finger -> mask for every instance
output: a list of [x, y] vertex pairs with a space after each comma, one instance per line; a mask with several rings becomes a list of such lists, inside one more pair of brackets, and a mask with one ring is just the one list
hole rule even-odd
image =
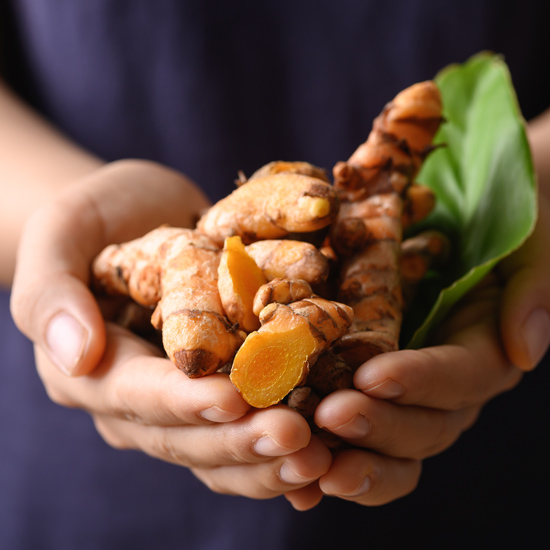
[[198, 379], [190, 379], [167, 359], [163, 358], [160, 350], [118, 326], [109, 324], [106, 351], [92, 375], [84, 377], [67, 377], [54, 367], [45, 353], [37, 349], [37, 368], [51, 399], [65, 406], [82, 408], [93, 413], [125, 419], [145, 425], [169, 426], [187, 424], [205, 424], [211, 422], [229, 422], [243, 416], [250, 408], [237, 392], [227, 375], [217, 374]]
[[539, 202], [540, 215], [534, 233], [523, 247], [501, 263], [498, 267], [498, 271], [507, 280], [502, 299], [501, 320], [501, 328], [504, 346], [512, 362], [525, 371], [533, 369], [540, 361], [548, 349], [550, 340], [550, 206], [542, 195]]
[[355, 387], [371, 397], [382, 399], [390, 399], [399, 404], [416, 405], [445, 410], [457, 410], [478, 405], [497, 395], [514, 387], [521, 380], [522, 372], [511, 364], [501, 348], [494, 324], [481, 318], [478, 322], [472, 324], [452, 337], [448, 344], [415, 350], [404, 350], [378, 355], [360, 367], [353, 378]]
[[318, 484], [325, 494], [334, 496], [368, 506], [382, 505], [402, 497], [412, 492], [417, 486], [421, 472], [421, 462], [416, 460], [410, 460], [391, 458], [369, 452], [354, 449], [340, 452], [336, 456], [328, 473], [321, 477]]
[[138, 449], [156, 458], [182, 466], [193, 468], [216, 468], [230, 465], [259, 463], [268, 461], [275, 457], [290, 455], [306, 447], [309, 443], [311, 435], [307, 424], [300, 415], [284, 406], [266, 410], [256, 410], [241, 419], [231, 423], [173, 427], [145, 426], [128, 421], [106, 416], [96, 416], [95, 421], [98, 431], [111, 446], [121, 449]]
[[74, 185], [55, 200], [37, 211], [28, 222], [22, 236], [12, 294], [12, 314], [20, 330], [46, 351], [57, 366], [67, 374], [80, 375], [91, 371], [104, 351], [105, 336], [101, 314], [88, 286], [89, 268], [92, 260], [102, 248], [111, 243], [137, 236], [162, 223], [189, 222], [193, 211], [188, 205], [203, 207], [207, 202], [191, 183], [178, 174], [153, 164], [134, 161], [108, 165]]
[[193, 473], [213, 491], [219, 493], [245, 496], [250, 498], [261, 499], [272, 498], [308, 486], [324, 474], [328, 472], [332, 459], [331, 453], [316, 437], [312, 437], [308, 445], [304, 448], [287, 457], [274, 459], [268, 462], [206, 469], [194, 469]]
[[320, 503], [323, 497], [323, 493], [320, 488], [317, 480], [304, 487], [286, 492], [284, 495], [294, 508], [299, 511], [305, 511], [313, 508]]
[[422, 459], [439, 453], [453, 444], [464, 430], [470, 427], [478, 416], [479, 407], [475, 407], [453, 411], [445, 411], [422, 407], [397, 405], [390, 402], [371, 398], [357, 391], [351, 390], [340, 390], [326, 397], [318, 406], [315, 413], [315, 421], [318, 426], [333, 433], [357, 447], [367, 448], [392, 457]]

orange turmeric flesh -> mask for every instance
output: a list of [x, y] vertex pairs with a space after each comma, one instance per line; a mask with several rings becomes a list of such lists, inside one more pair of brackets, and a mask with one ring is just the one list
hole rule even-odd
[[317, 344], [306, 320], [296, 316], [293, 329], [278, 333], [268, 332], [257, 332], [250, 334], [246, 341], [246, 346], [242, 346], [236, 354], [230, 376], [233, 383], [247, 402], [255, 408], [264, 408], [280, 402], [290, 391], [304, 380], [309, 370], [309, 358], [316, 352]]
[[218, 288], [223, 307], [230, 321], [234, 323], [238, 323], [240, 328], [250, 332], [258, 329], [260, 325], [258, 317], [253, 310], [253, 300], [259, 288], [266, 283], [267, 279], [252, 257], [247, 253], [240, 237], [234, 236], [226, 239], [218, 271]]
[[235, 356], [230, 376], [231, 380], [244, 399], [251, 405], [257, 408], [264, 408], [279, 402], [295, 387], [306, 380], [310, 367], [314, 363], [321, 352], [329, 348], [335, 340], [343, 336], [351, 324], [353, 315], [352, 309], [347, 306], [317, 297], [312, 297], [286, 305], [272, 302], [261, 311], [260, 318], [262, 325], [258, 331], [249, 334]]

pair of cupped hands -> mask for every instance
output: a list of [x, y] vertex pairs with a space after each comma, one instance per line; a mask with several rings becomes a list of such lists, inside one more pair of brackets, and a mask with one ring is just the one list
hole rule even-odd
[[422, 460], [445, 450], [474, 423], [486, 401], [518, 384], [524, 372], [534, 368], [546, 350], [550, 337], [550, 208], [541, 198], [539, 221], [534, 234], [522, 248], [500, 264], [482, 284], [461, 301], [428, 348], [382, 354], [364, 363], [354, 375], [354, 389], [335, 392], [322, 401], [315, 414], [315, 423], [353, 445], [333, 454], [310, 430], [304, 418], [284, 405], [254, 411], [240, 396], [225, 373], [191, 380], [174, 366], [157, 347], [105, 319], [100, 306], [89, 288], [91, 261], [107, 244], [135, 239], [163, 223], [190, 228], [199, 213], [210, 205], [199, 189], [182, 175], [152, 162], [127, 160], [108, 164], [71, 186], [32, 215], [21, 239], [12, 297], [12, 312], [17, 325], [35, 344], [37, 369], [50, 398], [59, 404], [88, 411], [105, 442], [118, 449], [131, 448], [188, 468], [212, 491], [262, 499], [284, 495], [296, 509], [305, 510], [315, 506], [327, 495], [366, 505], [381, 505], [412, 492], [420, 479]]

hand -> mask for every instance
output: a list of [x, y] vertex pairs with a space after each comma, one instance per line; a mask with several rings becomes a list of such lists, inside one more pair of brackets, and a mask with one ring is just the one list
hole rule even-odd
[[100, 434], [113, 447], [138, 449], [156, 457], [190, 468], [208, 487], [220, 492], [265, 499], [308, 484], [328, 471], [331, 454], [311, 433], [302, 417], [285, 407], [254, 411], [241, 399], [226, 375], [218, 374], [201, 379], [190, 380], [164, 357], [158, 348], [116, 325], [104, 322], [99, 306], [87, 286], [92, 259], [109, 243], [125, 241], [141, 235], [163, 223], [188, 227], [208, 202], [192, 184], [176, 173], [152, 163], [125, 161], [107, 165], [78, 183], [33, 215], [26, 227], [22, 240], [12, 298], [12, 311], [18, 326], [35, 343], [38, 371], [52, 400], [64, 406], [82, 408], [90, 413]]
[[354, 379], [355, 390], [339, 391], [325, 398], [316, 410], [315, 422], [356, 447], [336, 453], [330, 470], [315, 485], [288, 493], [286, 497], [298, 509], [312, 508], [319, 499], [319, 493], [334, 496], [368, 506], [384, 504], [411, 493], [419, 481], [423, 459], [441, 452], [451, 446], [463, 432], [474, 423], [482, 408], [491, 398], [514, 387], [521, 379], [524, 372], [534, 368], [547, 350], [550, 337], [550, 210], [545, 198], [541, 196], [539, 220], [534, 234], [521, 248], [500, 264], [482, 284], [462, 300], [436, 337], [434, 346], [418, 350], [406, 350], [380, 355], [368, 361], [357, 370]]
[[90, 413], [98, 431], [107, 443], [118, 449], [136, 449], [168, 462], [187, 467], [213, 491], [257, 498], [268, 498], [280, 495], [291, 488], [306, 485], [327, 471], [331, 459], [330, 454], [317, 439], [310, 440], [309, 428], [301, 416], [285, 407], [251, 411], [224, 373], [191, 380], [162, 355], [159, 349], [118, 326], [107, 324], [106, 352], [88, 376], [68, 377], [54, 365], [43, 351], [37, 348], [37, 368], [50, 396], [57, 404], [84, 409]]

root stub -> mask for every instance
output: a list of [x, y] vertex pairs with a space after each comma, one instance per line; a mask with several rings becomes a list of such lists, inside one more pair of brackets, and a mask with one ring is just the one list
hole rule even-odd
[[173, 356], [173, 361], [178, 368], [186, 373], [189, 378], [197, 378], [202, 377], [207, 373], [209, 373], [215, 369], [212, 365], [217, 365], [219, 362], [217, 356], [211, 351], [199, 349], [193, 350], [184, 350], [176, 351]]

